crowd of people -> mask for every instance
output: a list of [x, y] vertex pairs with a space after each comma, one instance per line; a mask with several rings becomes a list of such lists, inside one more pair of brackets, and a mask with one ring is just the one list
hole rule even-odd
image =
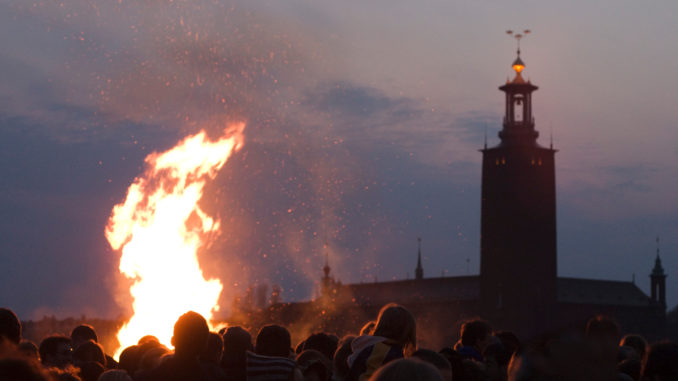
[[321, 381], [411, 380], [450, 381], [520, 381], [543, 380], [678, 381], [678, 344], [670, 341], [660, 341], [649, 345], [641, 335], [620, 336], [619, 326], [612, 320], [602, 316], [592, 318], [584, 329], [565, 329], [555, 334], [525, 343], [511, 332], [497, 330], [484, 320], [476, 319], [465, 322], [461, 327], [459, 341], [437, 351], [417, 347], [417, 328], [414, 316], [404, 306], [389, 304], [381, 309], [376, 319], [365, 324], [356, 334], [341, 337], [325, 332], [314, 333], [294, 347], [288, 329], [278, 325], [263, 326], [254, 338], [243, 327], [233, 326], [218, 332], [211, 332], [205, 319], [197, 313], [189, 311], [178, 318], [174, 327], [171, 350], [152, 336], [141, 337], [138, 344], [123, 349], [117, 361], [105, 353], [92, 326], [86, 325], [75, 326], [70, 336], [54, 335], [44, 338], [39, 345], [23, 340], [20, 320], [10, 309], [0, 308], [0, 380], [61, 381], [203, 381], [286, 381], [290, 380]]

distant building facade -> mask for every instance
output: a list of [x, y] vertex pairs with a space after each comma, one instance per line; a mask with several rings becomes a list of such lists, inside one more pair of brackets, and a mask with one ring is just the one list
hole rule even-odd
[[[267, 310], [261, 319], [278, 321], [292, 326], [302, 324], [303, 330], [334, 329], [340, 334], [357, 332], [362, 324], [375, 318], [380, 307], [389, 302], [403, 304], [417, 316], [418, 335], [425, 344], [433, 348], [452, 344], [456, 338], [459, 324], [469, 318], [479, 316], [490, 321], [496, 328], [514, 331], [524, 339], [577, 322], [583, 323], [597, 313], [615, 317], [625, 332], [637, 332], [652, 338], [664, 336], [666, 317], [665, 277], [658, 251], [651, 277], [651, 295], [647, 296], [632, 282], [557, 277], [555, 149], [537, 144], [538, 133], [532, 113], [532, 93], [539, 88], [521, 76], [525, 65], [519, 55], [514, 62], [515, 78], [498, 88], [505, 93], [505, 112], [499, 146], [482, 148], [481, 233], [481, 260], [479, 276], [425, 278], [421, 258], [420, 238], [415, 279], [374, 283], [342, 284], [333, 279], [327, 258], [321, 283], [321, 296], [312, 302], [275, 305]], [[319, 321], [315, 327], [310, 321]]]

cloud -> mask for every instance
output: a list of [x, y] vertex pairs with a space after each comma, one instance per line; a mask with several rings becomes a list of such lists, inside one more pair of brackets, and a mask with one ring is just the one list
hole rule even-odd
[[357, 118], [368, 118], [378, 113], [390, 113], [403, 119], [418, 117], [422, 111], [419, 106], [414, 100], [404, 97], [388, 97], [382, 92], [374, 88], [364, 86], [354, 85], [347, 82], [337, 82], [325, 86], [314, 92], [307, 94], [306, 104], [315, 110], [341, 116]]
[[613, 188], [619, 190], [623, 192], [635, 192], [648, 193], [653, 189], [649, 185], [640, 183], [634, 180], [627, 180], [629, 181], [622, 182], [614, 185]]
[[636, 163], [631, 165], [611, 165], [580, 168], [576, 170], [566, 165], [562, 169], [558, 175], [567, 177], [565, 185], [560, 187], [559, 200], [568, 208], [573, 207], [581, 215], [596, 221], [612, 221], [622, 218], [630, 218], [641, 215], [659, 215], [667, 213], [675, 209], [677, 205], [669, 203], [658, 207], [654, 202], [656, 198], [663, 198], [667, 190], [653, 186], [666, 170], [659, 166], [647, 163]]
[[391, 96], [377, 88], [355, 84], [346, 81], [324, 83], [307, 91], [302, 104], [308, 113], [316, 115], [316, 123], [332, 126], [330, 130], [350, 144], [363, 145], [365, 150], [376, 149], [383, 145], [413, 156], [422, 163], [438, 168], [461, 162], [471, 162], [477, 160], [477, 149], [481, 147], [487, 124], [498, 118], [497, 114], [479, 111], [471, 111], [455, 114], [445, 110], [436, 110], [429, 105], [427, 100], [398, 96]]

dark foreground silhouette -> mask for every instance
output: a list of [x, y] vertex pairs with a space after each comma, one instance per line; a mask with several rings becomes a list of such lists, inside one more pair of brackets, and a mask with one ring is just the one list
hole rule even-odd
[[137, 344], [124, 349], [117, 362], [105, 353], [93, 328], [87, 325], [75, 326], [70, 336], [52, 335], [44, 338], [39, 345], [22, 340], [21, 322], [11, 310], [0, 307], [0, 380], [59, 381], [63, 380], [104, 381], [219, 381], [269, 380], [348, 381], [385, 380], [480, 381], [581, 380], [678, 381], [678, 344], [663, 340], [649, 345], [641, 335], [627, 335], [621, 338], [619, 328], [613, 320], [600, 316], [590, 319], [584, 330], [573, 327], [523, 344], [512, 332], [502, 331], [480, 319], [472, 319], [462, 325], [458, 341], [444, 348], [417, 348], [416, 320], [406, 308], [395, 304], [388, 304], [382, 308], [375, 320], [355, 329], [356, 334], [340, 338], [328, 332], [316, 332], [293, 347], [289, 331], [280, 325], [267, 325], [260, 329], [253, 342], [251, 334], [241, 327], [230, 327], [217, 333], [210, 332], [206, 321], [200, 314], [190, 311], [179, 317], [174, 327], [172, 342], [174, 350], [165, 347], [153, 336], [143, 336]]

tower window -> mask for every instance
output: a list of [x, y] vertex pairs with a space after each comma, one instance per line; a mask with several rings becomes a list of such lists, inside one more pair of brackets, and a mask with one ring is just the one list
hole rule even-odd
[[502, 165], [505, 165], [506, 163], [506, 161], [504, 157], [502, 157], [501, 161]]
[[521, 95], [517, 95], [514, 99], [513, 112], [513, 118], [515, 122], [522, 122], [523, 120], [523, 98]]

